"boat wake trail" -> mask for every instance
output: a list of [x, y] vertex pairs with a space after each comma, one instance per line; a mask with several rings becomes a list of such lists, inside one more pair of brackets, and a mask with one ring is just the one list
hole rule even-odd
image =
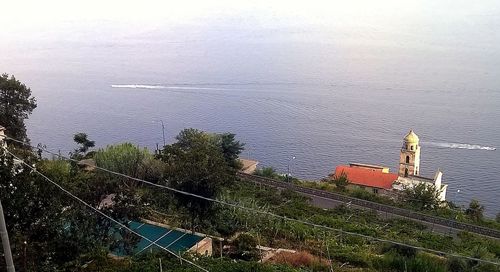
[[118, 85], [111, 85], [112, 88], [118, 88], [139, 89], [160, 89], [181, 90], [225, 90], [221, 88], [200, 87], [180, 86], [173, 86], [155, 85], [151, 85], [131, 84], [125, 84], [121, 85], [117, 84]]
[[428, 142], [427, 144], [434, 146], [443, 148], [460, 149], [477, 150], [481, 150], [494, 151], [497, 149], [494, 147], [484, 146], [473, 144], [453, 143], [444, 143]]

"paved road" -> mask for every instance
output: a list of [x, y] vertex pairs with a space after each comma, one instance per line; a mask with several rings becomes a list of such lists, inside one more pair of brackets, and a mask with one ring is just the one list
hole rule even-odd
[[351, 197], [336, 193], [329, 192], [321, 190], [303, 187], [295, 184], [248, 174], [238, 173], [241, 178], [248, 181], [277, 188], [290, 189], [304, 195], [310, 197], [313, 204], [319, 207], [326, 208], [332, 208], [343, 203], [348, 204], [355, 208], [368, 209], [377, 211], [379, 215], [388, 218], [403, 218], [415, 221], [426, 225], [431, 231], [453, 235], [465, 230], [491, 238], [500, 239], [500, 231], [483, 227], [425, 214], [405, 209], [387, 205]]
[[[419, 222], [427, 227], [429, 231], [442, 234], [456, 236], [461, 230], [440, 225], [438, 225], [423, 221], [415, 219], [405, 217], [385, 212], [377, 211], [378, 216], [385, 219], [399, 218], [406, 219]], [[317, 196], [305, 193], [299, 193], [310, 198], [313, 205], [320, 208], [329, 209], [334, 208], [342, 204], [346, 204], [345, 202]], [[368, 210], [370, 209], [359, 206], [350, 204], [349, 206], [354, 208]], [[493, 238], [488, 236], [486, 237]]]

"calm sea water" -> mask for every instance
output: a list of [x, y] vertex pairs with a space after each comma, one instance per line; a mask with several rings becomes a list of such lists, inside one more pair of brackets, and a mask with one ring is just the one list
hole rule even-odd
[[260, 161], [260, 166], [272, 166], [284, 173], [289, 163], [293, 175], [308, 179], [319, 179], [329, 174], [337, 164], [356, 162], [385, 165], [396, 171], [403, 137], [411, 127], [422, 138], [421, 175], [432, 177], [438, 168], [444, 172], [444, 182], [449, 185], [448, 198], [465, 206], [473, 197], [484, 204], [490, 216], [500, 212], [500, 151], [493, 148], [500, 148], [500, 38], [497, 29], [498, 17], [471, 17], [466, 20], [438, 20], [407, 23], [393, 29], [367, 24], [302, 25], [283, 22], [263, 26], [249, 16], [243, 21], [235, 18], [168, 27], [160, 26], [142, 31], [126, 31], [127, 25], [115, 26], [108, 22], [85, 27], [70, 23], [26, 37], [21, 35], [5, 36], [0, 45], [0, 71], [12, 74], [30, 86], [38, 101], [38, 107], [28, 121], [28, 131], [33, 143], [45, 143], [48, 148], [66, 153], [73, 149], [72, 134], [85, 131], [100, 146], [128, 141], [152, 148], [162, 143], [161, 119], [166, 127], [166, 137], [169, 144], [181, 129], [191, 127], [214, 132], [232, 132], [247, 145], [243, 156]]

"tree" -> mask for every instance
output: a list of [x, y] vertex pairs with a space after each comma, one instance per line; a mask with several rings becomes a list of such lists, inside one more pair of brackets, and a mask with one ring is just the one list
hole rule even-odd
[[8, 136], [24, 141], [28, 141], [26, 133], [26, 128], [24, 122], [36, 107], [36, 99], [31, 96], [31, 90], [11, 75], [10, 79], [8, 74], [2, 74], [0, 77], [0, 125], [5, 127]]
[[75, 153], [85, 153], [87, 152], [89, 148], [91, 148], [95, 146], [95, 141], [93, 141], [89, 140], [87, 134], [85, 133], [81, 133], [81, 132], [75, 134], [73, 139], [75, 140], [73, 141], [80, 145], [75, 151]]
[[231, 133], [211, 134], [194, 129], [186, 129], [180, 132], [178, 136], [176, 137], [178, 146], [181, 147], [186, 147], [190, 146], [194, 142], [191, 140], [198, 138], [202, 138], [212, 142], [215, 146], [219, 148], [222, 153], [225, 160], [228, 166], [234, 170], [238, 170], [241, 168], [241, 164], [239, 163], [238, 158], [244, 148], [244, 143], [239, 142], [235, 138], [236, 135]]
[[[37, 169], [56, 182], [94, 207], [99, 209], [121, 223], [127, 224], [132, 220], [138, 220], [143, 214], [141, 200], [134, 187], [128, 187], [115, 176], [99, 171], [83, 171], [72, 168], [72, 163], [65, 160], [54, 159], [52, 160], [42, 160], [37, 163]], [[64, 211], [63, 218], [65, 226], [59, 228], [65, 230], [62, 234], [67, 238], [68, 242], [61, 244], [65, 251], [71, 252], [73, 246], [82, 248], [74, 254], [86, 249], [93, 249], [100, 246], [105, 246], [126, 254], [131, 252], [138, 241], [137, 236], [131, 234], [126, 230], [121, 228], [109, 220], [98, 215], [70, 200]], [[141, 150], [131, 144], [124, 144], [123, 148], [108, 147], [108, 149], [99, 151], [99, 158], [102, 159], [101, 163], [115, 170], [117, 165], [122, 165], [130, 169], [140, 169], [135, 173], [141, 178], [145, 177], [142, 165], [146, 163], [143, 157], [152, 158], [154, 157], [145, 150]], [[86, 152], [93, 143], [84, 133], [78, 133], [75, 137], [76, 142], [80, 142], [83, 147], [74, 151], [77, 157], [82, 157], [81, 152]], [[60, 259], [70, 261], [67, 256], [60, 256]], [[134, 160], [129, 158], [136, 158], [138, 153], [142, 159]], [[104, 205], [104, 198], [111, 200]], [[120, 236], [122, 239], [112, 239]], [[138, 165], [134, 164], [138, 160]]]
[[[148, 179], [148, 181], [156, 182], [162, 177], [163, 165], [160, 161], [154, 159], [154, 157], [146, 148], [142, 149], [130, 143], [125, 143], [121, 144], [108, 146], [95, 152], [94, 157], [97, 166], [140, 179]], [[120, 177], [118, 179], [130, 187], [137, 187], [137, 182], [124, 177]], [[113, 179], [117, 179], [116, 175], [108, 174], [108, 178]]]
[[215, 143], [222, 151], [225, 160], [228, 165], [235, 171], [239, 170], [242, 166], [238, 159], [239, 156], [244, 149], [244, 143], [240, 143], [239, 141], [235, 140], [235, 134], [229, 133], [224, 133], [222, 134], [215, 134], [214, 139]]
[[270, 178], [274, 179], [278, 179], [279, 177], [279, 175], [273, 167], [263, 167], [265, 168], [255, 170], [253, 174], [256, 175]]
[[338, 188], [342, 191], [345, 191], [346, 188], [349, 183], [349, 181], [346, 174], [343, 172], [339, 175], [334, 175], [333, 178], [333, 182], [337, 188]]
[[[210, 198], [216, 197], [221, 190], [223, 185], [228, 183], [233, 177], [221, 151], [214, 143], [206, 133], [195, 129], [185, 129], [176, 136], [177, 143], [165, 146], [158, 156], [166, 163], [166, 178], [174, 188], [191, 193]], [[213, 204], [206, 200], [181, 194], [176, 194], [179, 206], [185, 208], [189, 211], [191, 218], [191, 226], [194, 230], [196, 219], [200, 220], [206, 218]]]
[[[35, 172], [21, 164], [15, 164], [10, 156], [5, 156], [0, 150], [0, 197], [3, 205], [8, 228], [16, 263], [25, 264], [28, 271], [53, 271], [55, 267], [74, 258], [83, 252], [87, 251], [96, 246], [96, 242], [89, 237], [88, 232], [89, 228], [83, 228], [78, 233], [69, 232], [68, 226], [77, 226], [71, 218], [74, 212], [82, 212], [82, 206], [75, 210], [71, 201], [55, 187]], [[54, 167], [50, 176], [54, 177], [66, 174], [63, 167]], [[37, 168], [41, 171], [36, 156], [32, 155], [23, 159], [29, 164], [37, 164]], [[92, 221], [88, 215], [83, 216], [85, 222]], [[95, 224], [89, 223], [88, 226], [95, 226]]]
[[259, 255], [259, 253], [257, 249], [257, 239], [251, 235], [246, 233], [242, 233], [234, 240], [233, 244], [234, 248], [234, 252], [231, 255], [234, 257], [248, 261], [256, 259]]
[[441, 204], [440, 198], [440, 193], [433, 184], [419, 183], [419, 184], [405, 188], [403, 192], [403, 201], [409, 204], [418, 209], [422, 210], [426, 210], [433, 209], [437, 207]]
[[470, 203], [468, 208], [467, 208], [465, 212], [468, 217], [474, 221], [479, 222], [477, 221], [481, 221], [483, 217], [484, 207], [477, 200], [473, 199]]

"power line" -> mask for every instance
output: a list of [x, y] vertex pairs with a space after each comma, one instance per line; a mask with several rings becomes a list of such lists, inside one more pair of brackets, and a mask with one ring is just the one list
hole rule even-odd
[[16, 159], [36, 173], [43, 177], [43, 178], [51, 183], [62, 191], [78, 201], [89, 208], [103, 216], [134, 234], [144, 239], [154, 245], [164, 250], [173, 255], [179, 259], [188, 263], [203, 271], [210, 272], [202, 267], [192, 262], [173, 252], [167, 248], [160, 245], [157, 242], [150, 239], [133, 230], [124, 224], [114, 219], [86, 202], [80, 198], [73, 194], [57, 183], [52, 180], [32, 166], [26, 163], [26, 162], [15, 155], [6, 148], [3, 149]]
[[[466, 259], [474, 261], [487, 263], [500, 266], [500, 263], [496, 262], [447, 252], [411, 245], [391, 240], [380, 238], [370, 236], [358, 233], [343, 230], [298, 219], [291, 218], [265, 211], [258, 210], [232, 203], [227, 202], [220, 200], [202, 196], [180, 190], [148, 181], [126, 175], [126, 174], [121, 173], [97, 166], [84, 163], [83, 164], [94, 167], [99, 170], [112, 174], [147, 184], [151, 186], [168, 190], [177, 193], [197, 198], [227, 206], [274, 217], [281, 219], [328, 230], [348, 235], [361, 237], [365, 239], [397, 245], [437, 254]], [[59, 157], [63, 159], [75, 162], [79, 162], [78, 160], [66, 157], [41, 147], [35, 147], [25, 142], [6, 136], [6, 138], [25, 145], [29, 147], [42, 150], [48, 153]]]

